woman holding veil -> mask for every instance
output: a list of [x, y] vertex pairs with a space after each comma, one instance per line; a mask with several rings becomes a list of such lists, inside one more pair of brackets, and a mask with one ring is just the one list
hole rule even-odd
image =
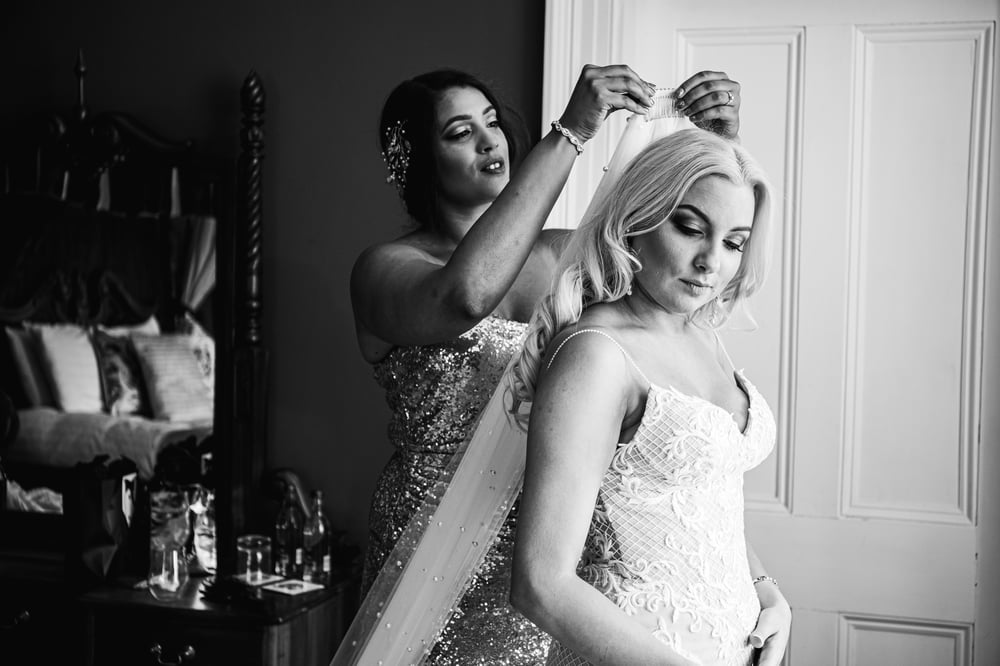
[[[532, 664], [544, 661], [549, 638], [508, 605], [509, 579], [516, 509], [507, 513], [519, 485], [505, 483], [506, 499], [489, 511], [493, 517], [456, 527], [455, 536], [473, 541], [461, 571], [441, 563], [438, 552], [466, 553], [427, 533], [428, 523], [451, 479], [456, 455], [475, 427], [523, 336], [528, 318], [551, 281], [565, 233], [541, 229], [577, 157], [608, 115], [622, 108], [641, 115], [651, 106], [654, 87], [625, 66], [587, 67], [583, 70], [563, 114], [514, 171], [518, 150], [516, 118], [480, 80], [453, 70], [434, 71], [403, 82], [392, 91], [382, 111], [380, 138], [391, 181], [403, 200], [416, 229], [398, 239], [370, 247], [356, 261], [351, 284], [356, 330], [363, 357], [373, 364], [376, 380], [385, 390], [392, 415], [388, 432], [395, 451], [380, 477], [373, 499], [363, 586], [369, 594], [333, 663], [396, 664], [423, 659], [436, 664]], [[700, 72], [683, 83], [685, 112], [695, 121], [730, 137], [738, 133], [739, 86], [723, 73]], [[466, 490], [450, 492], [464, 508], [478, 505], [479, 490], [494, 489], [492, 468]], [[436, 604], [420, 595], [450, 585], [446, 601]], [[430, 547], [429, 563], [413, 556], [421, 538]], [[399, 657], [382, 641], [403, 641]], [[418, 630], [402, 620], [422, 621]]]
[[737, 144], [698, 129], [686, 129], [653, 142], [638, 155], [577, 232], [564, 255], [551, 291], [531, 321], [524, 347], [512, 366], [513, 413], [529, 423], [526, 467], [512, 579], [513, 605], [554, 637], [547, 664], [562, 666], [589, 664], [661, 665], [778, 666], [787, 641], [791, 613], [773, 578], [769, 577], [745, 540], [743, 525], [743, 473], [763, 461], [775, 444], [775, 420], [763, 397], [729, 358], [716, 331], [758, 287], [765, 274], [772, 194], [764, 175], [751, 156]]

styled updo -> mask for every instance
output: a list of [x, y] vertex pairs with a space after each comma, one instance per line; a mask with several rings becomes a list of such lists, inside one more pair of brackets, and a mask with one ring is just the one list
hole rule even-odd
[[[474, 88], [483, 94], [496, 111], [499, 125], [507, 140], [509, 153], [509, 165], [515, 166], [526, 142], [527, 133], [521, 118], [514, 110], [504, 105], [485, 83], [468, 73], [451, 69], [440, 69], [420, 75], [402, 82], [391, 92], [384, 105], [379, 124], [379, 139], [383, 156], [396, 155], [391, 160], [388, 156], [389, 171], [405, 204], [408, 214], [420, 228], [435, 229], [440, 182], [432, 150], [437, 104], [446, 91], [455, 88]], [[400, 128], [409, 147], [402, 161], [398, 145], [390, 149], [390, 144]]]

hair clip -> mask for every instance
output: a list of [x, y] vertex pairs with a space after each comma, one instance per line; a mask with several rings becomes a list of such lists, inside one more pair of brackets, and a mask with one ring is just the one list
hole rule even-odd
[[386, 181], [395, 185], [401, 197], [404, 193], [406, 182], [406, 172], [408, 168], [411, 146], [405, 135], [405, 120], [398, 120], [386, 129], [386, 149], [381, 153], [389, 171]]
[[681, 118], [685, 116], [677, 107], [676, 91], [672, 88], [657, 88], [652, 98], [654, 103], [645, 116], [647, 122], [658, 119], [665, 118]]

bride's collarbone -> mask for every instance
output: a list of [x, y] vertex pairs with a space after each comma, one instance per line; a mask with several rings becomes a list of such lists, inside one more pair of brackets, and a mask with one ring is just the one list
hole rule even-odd
[[717, 357], [710, 341], [680, 338], [657, 344], [652, 344], [642, 336], [630, 340], [626, 334], [623, 341], [650, 382], [662, 388], [672, 388], [681, 393], [719, 405], [731, 412], [745, 410], [747, 405], [746, 393], [739, 384], [733, 371], [726, 368]]

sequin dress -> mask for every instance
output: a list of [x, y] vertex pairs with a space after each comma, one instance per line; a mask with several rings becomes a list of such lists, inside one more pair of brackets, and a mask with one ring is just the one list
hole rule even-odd
[[[749, 417], [742, 433], [732, 415], [709, 401], [649, 382], [636, 366], [649, 387], [645, 410], [632, 441], [618, 445], [602, 483], [577, 574], [677, 653], [705, 666], [748, 666], [754, 662], [748, 639], [761, 609], [749, 570], [744, 532], [743, 473], [761, 463], [774, 447], [776, 429], [773, 414], [756, 388], [738, 370], [734, 375], [749, 399]], [[548, 660], [549, 666], [578, 666], [589, 663], [554, 641]]]
[[[453, 341], [433, 345], [395, 348], [375, 368], [375, 380], [384, 388], [392, 414], [387, 434], [395, 450], [377, 482], [370, 513], [368, 549], [364, 568], [363, 589], [367, 590], [410, 519], [476, 421], [479, 414], [495, 390], [510, 359], [518, 348], [527, 325], [492, 315]], [[516, 504], [465, 596], [428, 659], [428, 663], [442, 665], [531, 665], [544, 663], [550, 638], [509, 605], [510, 566], [512, 558], [517, 509]]]

